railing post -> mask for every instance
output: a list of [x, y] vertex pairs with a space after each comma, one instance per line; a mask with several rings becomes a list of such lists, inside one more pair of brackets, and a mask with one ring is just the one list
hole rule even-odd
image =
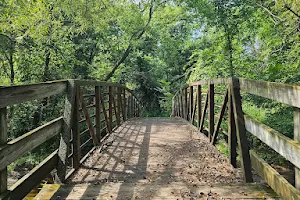
[[108, 119], [109, 123], [109, 127], [111, 128], [109, 128], [112, 132], [112, 126], [113, 128], [112, 123], [112, 114], [113, 116], [112, 112], [113, 114], [112, 109], [112, 103], [113, 99], [111, 98], [113, 98], [112, 93], [112, 88], [110, 85], [108, 88], [108, 104], [109, 108], [107, 109], [109, 109], [108, 113], [109, 115], [108, 117], [109, 121]]
[[[7, 109], [5, 106], [4, 108], [0, 108], [0, 146], [6, 144], [7, 142], [7, 137], [8, 139], [7, 132]], [[1, 194], [7, 191], [7, 168], [6, 168], [0, 171], [0, 194]]]
[[64, 182], [66, 177], [67, 167], [68, 161], [67, 163], [69, 149], [70, 147], [70, 138], [72, 125], [74, 109], [75, 95], [76, 94], [75, 89], [77, 84], [76, 84], [75, 80], [68, 80], [67, 87], [66, 97], [63, 117], [64, 121], [64, 126], [60, 142], [58, 153], [58, 161], [57, 172], [58, 178], [57, 176], [59, 182]]
[[201, 85], [197, 85], [197, 125], [198, 129], [200, 128], [201, 112], [201, 102], [202, 98], [201, 91]]
[[74, 89], [76, 93], [74, 104], [73, 125], [72, 123], [72, 135], [73, 141], [72, 139], [73, 149], [73, 157], [72, 155], [73, 161], [73, 168], [77, 169], [80, 165], [81, 150], [80, 147], [80, 139], [79, 122], [80, 118], [79, 113], [79, 92], [80, 88], [77, 86], [73, 86], [76, 88]]
[[101, 111], [100, 106], [101, 101], [100, 98], [100, 86], [95, 86], [95, 114], [96, 114], [95, 118], [95, 122], [96, 128], [95, 126], [96, 132], [96, 138], [97, 136], [99, 143], [101, 140], [101, 122], [100, 124], [101, 119], [100, 115]]
[[124, 116], [124, 108], [122, 100], [122, 89], [120, 86], [118, 89], [118, 102], [119, 108], [120, 122], [121, 120], [121, 114], [122, 116], [122, 120], [123, 118], [122, 122], [123, 122], [125, 121]]
[[184, 88], [184, 119], [188, 120], [188, 99], [187, 94], [188, 96], [187, 92], [187, 88]]
[[251, 169], [252, 169], [249, 151], [248, 140], [247, 142], [245, 123], [244, 117], [242, 109], [241, 99], [239, 83], [239, 80], [235, 78], [232, 79], [231, 91], [233, 106], [234, 116], [237, 135], [237, 137], [241, 154], [241, 164], [244, 175], [245, 182], [253, 182], [252, 173]]
[[[295, 106], [294, 111], [294, 140], [298, 141], [299, 143], [300, 141], [300, 108], [296, 108]], [[296, 167], [295, 168], [295, 187], [298, 189], [300, 189], [300, 169]]]
[[208, 137], [210, 142], [212, 136], [214, 132], [214, 86], [215, 85], [211, 84], [210, 83], [208, 92], [209, 96], [208, 102], [209, 108], [208, 118], [209, 124], [209, 130]]
[[189, 119], [192, 125], [193, 124], [195, 123], [191, 120], [193, 120], [193, 115], [192, 117], [193, 113], [193, 109], [194, 105], [193, 107], [194, 102], [193, 91], [193, 86], [190, 86], [189, 99], [190, 100], [189, 104], [190, 110], [189, 112], [190, 116], [189, 114]]
[[120, 126], [121, 122], [120, 114], [121, 112], [120, 97], [119, 87], [114, 88], [117, 90], [116, 93], [117, 100], [116, 104], [115, 108], [116, 106], [116, 115], [117, 125]]
[[230, 86], [228, 90], [229, 91], [228, 102], [228, 143], [229, 159], [232, 166], [236, 168], [237, 166], [236, 160], [237, 156], [236, 147], [237, 143], [236, 128], [234, 119], [234, 115], [232, 97], [231, 90], [232, 86]]
[[126, 95], [126, 91], [124, 87], [123, 92], [123, 120], [126, 121], [127, 119], [127, 105], [126, 102], [127, 104]]

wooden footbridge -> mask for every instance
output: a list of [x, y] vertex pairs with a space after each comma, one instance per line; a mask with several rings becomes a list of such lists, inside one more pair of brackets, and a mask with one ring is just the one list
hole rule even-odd
[[[140, 118], [143, 107], [137, 97], [127, 88], [119, 84], [95, 81], [67, 80], [0, 88], [0, 199], [30, 199], [28, 194], [42, 182], [51, 173], [55, 178], [56, 183], [43, 185], [33, 199], [282, 199], [300, 199], [300, 143], [300, 86], [287, 85], [283, 84], [234, 78], [194, 82], [186, 86], [175, 94], [173, 98], [171, 118]], [[59, 95], [65, 99], [63, 115], [17, 138], [8, 141], [7, 128], [7, 108], [13, 105]], [[294, 139], [289, 138], [244, 114], [242, 110], [242, 96], [247, 93], [263, 97], [294, 107]], [[12, 185], [8, 185], [8, 175], [7, 166], [50, 139], [60, 136], [59, 148]], [[289, 161], [295, 166], [295, 186], [291, 184], [252, 150], [250, 150], [247, 137], [251, 133]], [[217, 150], [214, 145], [221, 138], [226, 138], [228, 151], [228, 158]]]

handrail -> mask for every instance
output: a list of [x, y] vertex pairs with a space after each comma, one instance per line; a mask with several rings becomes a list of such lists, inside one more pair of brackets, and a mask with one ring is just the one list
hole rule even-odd
[[[228, 130], [226, 130], [228, 139], [228, 144], [229, 158], [231, 163], [235, 168], [237, 155], [236, 150], [236, 143], [238, 140], [242, 167], [246, 182], [251, 182], [251, 167], [262, 177], [264, 178], [274, 191], [285, 199], [300, 199], [300, 111], [300, 86], [278, 83], [237, 78], [234, 77], [225, 79], [205, 80], [190, 83], [175, 93], [172, 104], [172, 116], [180, 117], [194, 124], [197, 124], [199, 131], [207, 134], [212, 144], [216, 143], [218, 132], [223, 133], [224, 129], [220, 128], [221, 120], [226, 120], [224, 116], [224, 111], [228, 109]], [[267, 126], [242, 113], [241, 96], [240, 91], [274, 100], [294, 107], [294, 140], [289, 138]], [[285, 158], [295, 165], [295, 170], [296, 188], [287, 181], [274, 169], [263, 160], [252, 150], [249, 153], [247, 137], [245, 137], [247, 131], [255, 136]], [[220, 98], [220, 96], [215, 96], [215, 90], [214, 86], [218, 84], [223, 84], [227, 88], [224, 95], [223, 104], [219, 109], [219, 116], [215, 124], [215, 98]], [[207, 98], [201, 106], [202, 93], [201, 89], [203, 85], [208, 87]], [[208, 128], [204, 126], [205, 116], [208, 109]], [[194, 113], [197, 109], [197, 119], [195, 123]], [[196, 93], [196, 98], [194, 98], [194, 93]], [[196, 86], [196, 92], [193, 90]], [[229, 95], [227, 100], [227, 92]]]
[[[115, 129], [128, 119], [140, 116], [141, 108], [140, 102], [131, 90], [120, 84], [89, 80], [68, 79], [66, 80], [53, 81], [35, 84], [30, 84], [4, 87], [0, 87], [0, 187], [0, 199], [21, 199], [47, 175], [53, 169], [57, 168], [57, 175], [62, 183], [74, 172], [86, 158], [90, 152], [103, 145], [103, 140], [107, 138]], [[7, 142], [7, 120], [6, 107], [32, 100], [49, 97], [60, 94], [65, 94], [65, 106], [63, 115], [13, 140]], [[11, 187], [7, 189], [7, 172], [6, 167], [20, 157], [60, 133], [62, 133], [58, 150], [54, 152]], [[94, 90], [94, 96], [91, 97], [94, 106], [87, 109], [83, 92], [86, 86]], [[80, 116], [80, 112], [84, 112], [85, 120], [89, 127], [88, 131], [84, 131], [85, 135], [89, 137], [86, 141], [82, 141], [83, 135], [79, 128]], [[88, 149], [88, 154], [82, 155], [82, 149]], [[95, 109], [95, 116], [89, 111]], [[89, 119], [93, 116], [95, 120]], [[69, 154], [70, 149], [74, 150]], [[72, 163], [71, 167], [68, 163]], [[106, 102], [105, 98], [109, 99]], [[109, 92], [103, 92], [104, 90]]]

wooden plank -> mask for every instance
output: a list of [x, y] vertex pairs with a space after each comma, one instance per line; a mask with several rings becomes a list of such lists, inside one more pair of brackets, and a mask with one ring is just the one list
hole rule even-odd
[[209, 130], [208, 137], [211, 142], [211, 139], [214, 132], [214, 85], [212, 84], [210, 85], [209, 86], [209, 90], [208, 95], [209, 93], [208, 106], [209, 109], [208, 114], [208, 118]]
[[299, 168], [300, 168], [300, 144], [299, 142], [294, 140], [287, 137], [275, 130], [257, 121], [250, 117], [245, 115], [245, 122], [246, 130], [253, 134], [253, 135], [257, 137], [263, 142], [273, 149], [292, 163]]
[[75, 93], [76, 89], [77, 86], [74, 80], [69, 80], [67, 86], [66, 98], [65, 102], [63, 118], [64, 122], [63, 128], [63, 132], [61, 136], [59, 148], [58, 153], [58, 157], [57, 178], [56, 182], [64, 182], [66, 177], [66, 173], [68, 162], [67, 163], [67, 158], [69, 153], [70, 145], [70, 138], [72, 125], [73, 121], [74, 106], [76, 91]]
[[201, 102], [202, 96], [201, 91], [201, 87], [199, 84], [197, 87], [197, 123], [198, 129], [200, 128], [201, 112]]
[[189, 99], [190, 103], [189, 101], [189, 110], [190, 108], [189, 114], [190, 112], [189, 118], [191, 123], [193, 124], [193, 111], [194, 103], [193, 90], [193, 86], [190, 86]]
[[80, 163], [79, 163], [81, 155], [80, 144], [80, 139], [79, 120], [79, 103], [79, 87], [76, 88], [76, 93], [74, 105], [73, 123], [72, 126], [72, 136], [73, 142], [72, 140], [73, 149], [72, 147], [73, 154], [72, 158], [73, 162], [73, 168], [77, 169], [78, 168], [79, 168]]
[[218, 118], [219, 118], [214, 131], [211, 142], [214, 146], [215, 145], [217, 137], [222, 121], [223, 118], [225, 113], [226, 108], [228, 101], [228, 90], [227, 90], [224, 98], [222, 107]]
[[207, 93], [206, 98], [204, 104], [204, 106], [201, 116], [200, 126], [199, 131], [202, 132], [204, 125], [204, 123], [206, 112], [208, 105], [208, 98], [209, 98]]
[[0, 89], [0, 108], [2, 108], [11, 105], [22, 103], [30, 100], [39, 99], [59, 94], [65, 92], [67, 88], [67, 82], [66, 80], [63, 80], [59, 81], [55, 81], [36, 84], [20, 85], [16, 86], [2, 87]]
[[273, 168], [256, 154], [252, 149], [250, 152], [252, 166], [259, 175], [265, 179], [265, 180], [272, 189], [279, 195], [284, 199], [288, 200], [292, 200], [292, 199], [296, 200], [300, 199], [300, 191], [294, 187]]
[[233, 106], [234, 116], [237, 135], [237, 136], [239, 147], [241, 154], [241, 164], [245, 182], [253, 182], [251, 167], [251, 162], [249, 152], [249, 148], [246, 133], [245, 123], [242, 108], [240, 92], [238, 85], [239, 84], [238, 79], [233, 79], [232, 82], [233, 80], [231, 87], [231, 91]]
[[[294, 111], [294, 137], [295, 141], [300, 142], [300, 110], [299, 108], [295, 108]], [[295, 170], [295, 187], [298, 189], [300, 189], [300, 166], [298, 165], [296, 165]], [[296, 154], [299, 155], [299, 154], [300, 153]], [[300, 99], [299, 100], [300, 102]]]
[[240, 79], [240, 89], [249, 93], [267, 98], [274, 100], [296, 107], [300, 108], [300, 86], [283, 84], [279, 83], [262, 81], [250, 80], [244, 79]]
[[117, 83], [106, 82], [102, 81], [90, 80], [78, 80], [77, 78], [76, 83], [80, 86], [96, 86], [111, 87], [118, 87], [125, 88], [125, 86]]
[[186, 86], [186, 87], [191, 86], [204, 85], [219, 84], [228, 84], [232, 81], [231, 80], [230, 78], [222, 78], [218, 79], [208, 80], [203, 80], [195, 82], [193, 82]]
[[237, 139], [235, 122], [234, 118], [234, 114], [232, 96], [230, 87], [228, 90], [229, 94], [228, 99], [228, 144], [229, 160], [232, 166], [235, 168], [237, 167]]
[[[5, 106], [4, 108], [0, 108], [0, 144], [1, 146], [6, 144], [7, 142], [8, 135], [7, 134], [7, 109]], [[7, 189], [7, 170], [6, 166], [1, 169], [0, 170], [0, 194], [6, 191]], [[3, 162], [0, 155], [1, 165]], [[1, 149], [0, 152], [1, 154]], [[5, 157], [4, 158], [5, 160]]]
[[99, 142], [95, 134], [93, 124], [91, 122], [87, 108], [86, 108], [84, 100], [79, 90], [78, 94], [79, 92], [79, 99], [84, 115], [86, 119], [87, 124], [89, 128], [89, 132], [91, 137], [93, 141], [94, 146], [98, 146], [99, 144]]
[[61, 133], [61, 132], [63, 125], [63, 118], [61, 117], [51, 121], [15, 139], [0, 147], [0, 170], [4, 169], [7, 166], [26, 153], [32, 150], [57, 134]]
[[0, 200], [12, 200], [21, 199], [23, 198], [37, 185], [55, 168], [58, 162], [58, 156], [57, 151], [56, 151], [51, 154], [44, 160], [38, 165], [32, 169], [29, 173], [24, 176], [8, 189], [8, 192], [7, 192], [0, 196]]
[[95, 86], [95, 102], [96, 106], [95, 113], [96, 117], [95, 115], [95, 122], [96, 136], [99, 142], [101, 139], [101, 125], [100, 120], [101, 122], [100, 114], [101, 116], [100, 103], [101, 105], [100, 96], [100, 86]]

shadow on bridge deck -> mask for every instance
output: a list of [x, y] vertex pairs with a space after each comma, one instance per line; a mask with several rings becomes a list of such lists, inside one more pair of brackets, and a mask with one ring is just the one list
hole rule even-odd
[[78, 171], [68, 180], [66, 185], [62, 185], [54, 188], [47, 187], [36, 197], [41, 199], [49, 194], [49, 191], [56, 191], [52, 199], [161, 199], [217, 199], [221, 198], [252, 199], [261, 199], [278, 196], [263, 184], [244, 184], [241, 172], [230, 165], [225, 157], [214, 146], [210, 145], [206, 137], [202, 134], [198, 134], [196, 129], [183, 120], [175, 118], [170, 119], [164, 118], [143, 118], [128, 121], [118, 128], [110, 138], [111, 143], [108, 142], [105, 148], [100, 153], [98, 149], [86, 160]]

